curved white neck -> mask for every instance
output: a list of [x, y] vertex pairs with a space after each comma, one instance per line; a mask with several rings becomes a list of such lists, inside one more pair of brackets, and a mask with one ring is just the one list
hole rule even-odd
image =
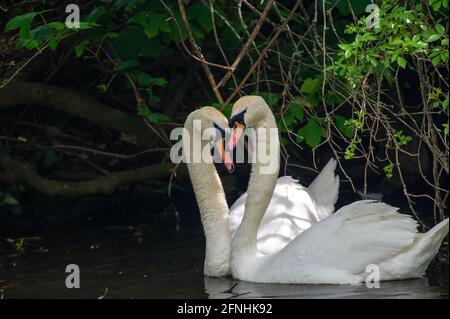
[[[184, 126], [188, 131], [191, 138], [190, 156], [187, 166], [199, 208], [206, 241], [204, 270], [204, 274], [210, 276], [223, 276], [230, 273], [230, 266], [229, 262], [230, 258], [231, 238], [229, 228], [229, 210], [222, 185], [212, 160], [212, 156], [208, 153], [210, 157], [207, 162], [192, 163], [194, 157], [192, 145], [193, 141], [192, 127], [189, 125]], [[201, 150], [207, 147], [208, 141], [201, 141]]]
[[[256, 152], [266, 152], [268, 149], [272, 154], [270, 165], [275, 168], [270, 172], [265, 171], [262, 167], [267, 167], [267, 163], [263, 163], [257, 153], [255, 159], [252, 169], [248, 187], [248, 195], [245, 204], [245, 210], [243, 219], [232, 241], [232, 262], [233, 274], [236, 268], [234, 265], [238, 264], [242, 266], [242, 258], [249, 259], [254, 258], [257, 254], [257, 232], [262, 219], [272, 198], [279, 171], [279, 140], [276, 122], [272, 114], [268, 113], [267, 117], [261, 121], [256, 129], [260, 128], [264, 128], [266, 133], [265, 141], [258, 140], [261, 133], [257, 133], [257, 147]], [[270, 129], [277, 134], [270, 136]]]

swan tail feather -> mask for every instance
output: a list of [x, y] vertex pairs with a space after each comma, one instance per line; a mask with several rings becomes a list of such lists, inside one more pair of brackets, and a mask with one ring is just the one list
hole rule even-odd
[[426, 233], [421, 235], [419, 239], [416, 247], [417, 253], [420, 258], [418, 263], [422, 266], [420, 269], [421, 275], [423, 275], [428, 266], [438, 252], [444, 239], [445, 239], [449, 231], [449, 220], [448, 218], [435, 226], [430, 230]]
[[449, 232], [449, 220], [448, 218], [435, 226], [426, 233], [418, 234], [416, 239], [411, 246], [407, 247], [403, 253], [394, 258], [389, 259], [380, 265], [383, 280], [394, 280], [415, 278], [419, 278], [423, 276], [430, 263], [437, 254], [443, 241]]
[[324, 219], [334, 211], [334, 206], [337, 201], [338, 197], [339, 189], [339, 177], [335, 173], [337, 163], [335, 159], [331, 158], [326, 165], [319, 174], [308, 187], [308, 191], [311, 196], [314, 200], [317, 206], [320, 220]]

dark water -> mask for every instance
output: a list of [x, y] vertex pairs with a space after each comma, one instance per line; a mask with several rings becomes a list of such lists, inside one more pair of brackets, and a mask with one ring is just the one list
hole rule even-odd
[[[195, 227], [185, 230], [176, 231], [173, 226], [154, 229], [144, 226], [127, 227], [119, 226], [76, 227], [46, 233], [44, 238], [25, 241], [22, 252], [18, 252], [9, 244], [0, 244], [0, 295], [4, 298], [448, 298], [448, 272], [432, 270], [427, 278], [394, 282], [382, 282], [380, 289], [369, 289], [364, 285], [358, 286], [257, 284], [237, 281], [230, 278], [206, 278], [202, 275], [204, 242], [200, 227]], [[81, 287], [77, 289], [67, 289], [65, 285], [65, 267], [69, 264], [79, 264], [81, 275]]]

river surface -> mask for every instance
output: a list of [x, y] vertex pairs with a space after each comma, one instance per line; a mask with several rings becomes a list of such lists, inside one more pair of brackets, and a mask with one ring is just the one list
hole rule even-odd
[[[40, 238], [30, 238], [22, 242], [4, 244], [0, 245], [0, 297], [5, 298], [445, 298], [449, 298], [448, 271], [430, 270], [426, 278], [393, 282], [382, 282], [379, 289], [369, 289], [364, 285], [355, 286], [343, 285], [295, 285], [257, 284], [237, 281], [230, 278], [205, 278], [202, 273], [204, 248], [204, 241], [200, 226], [181, 228], [177, 226], [151, 227], [142, 225], [126, 226], [87, 226], [83, 225], [47, 232]], [[67, 289], [65, 282], [68, 275], [65, 271], [68, 264], [77, 264], [80, 269], [80, 289]], [[28, 234], [35, 237], [41, 234]], [[12, 246], [19, 245], [19, 250]]]

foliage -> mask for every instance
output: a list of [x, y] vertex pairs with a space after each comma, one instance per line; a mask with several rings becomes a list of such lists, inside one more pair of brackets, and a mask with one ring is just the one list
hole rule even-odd
[[[446, 192], [442, 192], [443, 173], [448, 178], [448, 54], [448, 0], [431, 0], [419, 2], [386, 0], [373, 2], [380, 8], [379, 26], [373, 28], [366, 25], [368, 0], [334, 0], [306, 2], [290, 17], [290, 12], [296, 2], [275, 1], [257, 36], [250, 37], [269, 1], [183, 1], [187, 21], [183, 21], [183, 14], [176, 0], [145, 1], [141, 0], [100, 0], [81, 6], [82, 20], [81, 29], [68, 29], [63, 22], [65, 17], [54, 10], [55, 1], [39, 1], [40, 5], [11, 17], [3, 30], [18, 37], [17, 48], [21, 52], [48, 52], [62, 56], [68, 51], [78, 65], [90, 71], [88, 78], [93, 77], [99, 98], [126, 96], [126, 101], [117, 104], [122, 108], [132, 106], [133, 111], [153, 126], [175, 122], [200, 105], [211, 105], [230, 115], [233, 101], [241, 94], [256, 94], [262, 96], [274, 111], [284, 147], [292, 149], [303, 145], [310, 155], [322, 147], [345, 159], [350, 168], [357, 160], [388, 178], [403, 174], [397, 160], [399, 153], [408, 155], [412, 162], [421, 160], [417, 144], [431, 154], [432, 162], [426, 183], [435, 193], [434, 204], [442, 212]], [[234, 61], [240, 62], [216, 93], [211, 77], [219, 83]], [[56, 165], [57, 156], [37, 156], [42, 166]], [[246, 50], [242, 51], [248, 38], [252, 40]], [[173, 108], [173, 101], [178, 101], [179, 107]], [[205, 68], [210, 68], [210, 75], [203, 72]], [[282, 25], [289, 18], [288, 28]], [[282, 31], [276, 39], [278, 29]]]

